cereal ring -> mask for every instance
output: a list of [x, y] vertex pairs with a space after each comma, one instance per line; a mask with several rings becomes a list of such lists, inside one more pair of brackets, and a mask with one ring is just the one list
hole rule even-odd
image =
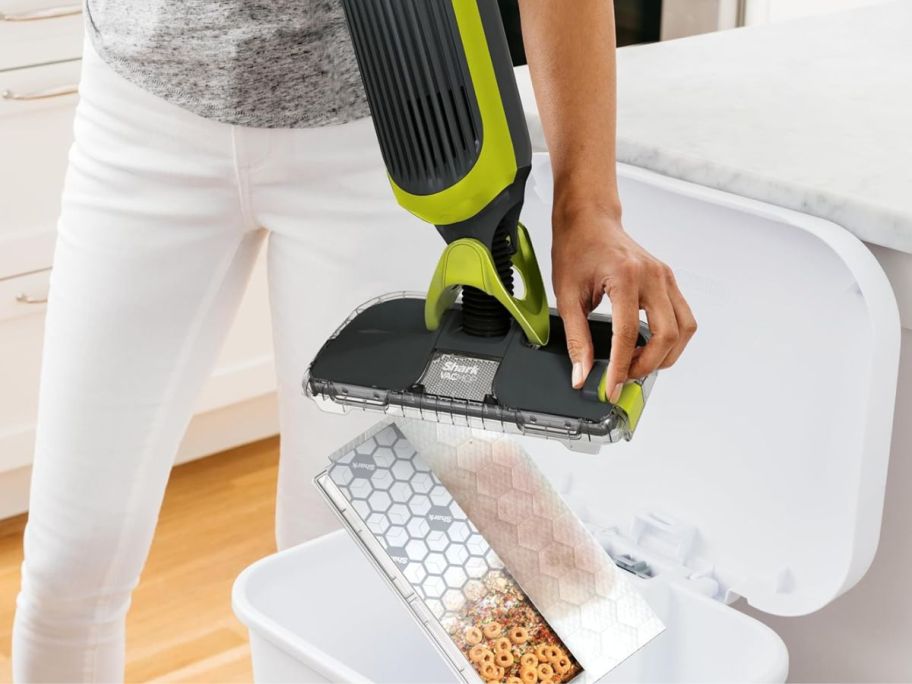
[[547, 663], [543, 663], [538, 666], [537, 671], [538, 676], [543, 680], [550, 679], [554, 674], [554, 670], [550, 664]]
[[480, 662], [486, 652], [490, 652], [484, 646], [480, 645], [475, 645], [470, 649], [469, 653], [469, 657], [470, 661], [475, 662]]
[[497, 667], [492, 663], [488, 663], [482, 665], [480, 670], [482, 675], [485, 679], [499, 679]]
[[529, 667], [521, 669], [520, 676], [524, 684], [535, 684], [538, 680], [538, 674], [534, 668]]
[[501, 682], [495, 679], [488, 679], [490, 680], [486, 680], [486, 684], [501, 684]]
[[487, 664], [494, 664], [494, 656], [493, 652], [486, 648], [483, 653], [480, 662]]
[[523, 684], [523, 680], [518, 677], [514, 676], [511, 676], [506, 679], [506, 684]]
[[495, 654], [495, 662], [500, 666], [505, 667], [509, 667], [513, 665], [515, 661], [513, 655], [508, 651], [500, 651]]
[[501, 636], [503, 629], [499, 623], [495, 622], [491, 622], [483, 626], [484, 636], [490, 639]]
[[505, 673], [505, 669], [499, 666], [495, 669], [497, 669], [497, 676], [498, 680], [502, 681], [504, 677]]
[[528, 631], [524, 627], [518, 626], [511, 629], [509, 633], [509, 636], [513, 643], [518, 644], [525, 643], [528, 639]]
[[521, 667], [527, 667], [536, 668], [539, 663], [538, 659], [534, 653], [527, 652], [521, 656], [520, 661]]
[[537, 659], [541, 662], [545, 662], [548, 660], [547, 655], [547, 651], [550, 647], [546, 644], [540, 644], [539, 646], [535, 647], [534, 652]]
[[481, 643], [483, 636], [482, 631], [478, 628], [473, 626], [468, 628], [465, 633], [465, 638], [468, 644], [472, 645], [476, 645]]
[[571, 664], [570, 660], [566, 656], [562, 656], [556, 660], [553, 664], [555, 670], [560, 674], [566, 674], [571, 668]]
[[563, 655], [559, 649], [553, 646], [549, 646], [545, 649], [545, 653], [546, 659], [550, 662], [552, 662]]
[[493, 643], [493, 651], [498, 652], [504, 651], [509, 652], [512, 647], [512, 643], [508, 638], [504, 637], [498, 637]]

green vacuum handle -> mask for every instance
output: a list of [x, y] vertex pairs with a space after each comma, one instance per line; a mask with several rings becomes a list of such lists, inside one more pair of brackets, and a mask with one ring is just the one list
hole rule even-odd
[[[533, 345], [545, 345], [550, 335], [547, 296], [528, 235], [518, 222], [531, 163], [531, 144], [497, 0], [342, 0], [383, 156], [395, 198], [407, 211], [436, 226], [448, 244], [436, 268], [427, 296], [426, 321], [429, 329], [436, 329], [445, 310], [453, 304], [462, 286], [471, 286], [497, 299], [517, 321]], [[502, 239], [505, 232], [511, 248], [513, 265], [523, 279], [526, 293], [522, 298], [513, 297], [501, 282], [492, 252], [495, 239]]]
[[395, 197], [405, 209], [435, 226], [451, 226], [473, 220], [518, 179], [523, 184], [531, 163], [531, 145], [497, 0], [342, 0], [381, 149]]

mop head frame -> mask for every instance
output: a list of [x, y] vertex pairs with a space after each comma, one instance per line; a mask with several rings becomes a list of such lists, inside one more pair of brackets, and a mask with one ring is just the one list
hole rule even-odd
[[[310, 367], [303, 383], [306, 394], [325, 410], [334, 413], [362, 410], [501, 432], [557, 439], [572, 449], [594, 453], [601, 445], [632, 438], [653, 385], [655, 374], [627, 383], [617, 404], [600, 400], [611, 339], [611, 316], [595, 314], [589, 319], [597, 361], [583, 389], [577, 391], [570, 386], [571, 368], [561, 321], [555, 311], [550, 312], [551, 335], [546, 346], [532, 347], [519, 324], [514, 323], [506, 336], [495, 338], [471, 337], [461, 331], [461, 306], [456, 303], [444, 313], [439, 329], [429, 331], [424, 322], [425, 300], [418, 293], [398, 292], [375, 298], [356, 309], [321, 348]], [[644, 346], [650, 334], [644, 323], [637, 343]]]

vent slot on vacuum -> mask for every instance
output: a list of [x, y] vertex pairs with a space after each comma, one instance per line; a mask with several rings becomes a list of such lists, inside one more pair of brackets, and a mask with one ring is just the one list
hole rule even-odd
[[473, 166], [479, 154], [482, 132], [480, 116], [453, 10], [451, 0], [343, 0], [355, 50], [384, 160], [391, 177], [399, 187], [412, 194], [425, 195], [439, 192], [463, 178]]

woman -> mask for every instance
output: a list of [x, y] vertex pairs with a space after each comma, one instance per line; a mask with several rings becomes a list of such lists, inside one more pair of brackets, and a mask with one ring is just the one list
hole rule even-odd
[[[385, 178], [338, 0], [163, 0], [153, 3], [87, 0], [88, 41], [69, 169], [63, 199], [46, 336], [30, 517], [25, 536], [25, 561], [14, 629], [14, 676], [17, 681], [116, 681], [123, 677], [124, 618], [151, 541], [172, 458], [266, 233], [283, 434], [277, 532], [281, 547], [302, 539], [300, 516], [288, 513], [313, 471], [307, 466], [299, 479], [293, 471], [309, 452], [324, 453], [307, 430], [299, 379], [320, 342], [345, 311], [394, 283], [420, 289], [427, 274], [409, 265], [437, 261], [439, 237], [395, 206]], [[523, 34], [554, 170], [553, 269], [558, 308], [566, 326], [573, 385], [580, 388], [593, 363], [586, 316], [607, 293], [617, 325], [608, 377], [615, 399], [624, 380], [674, 364], [697, 326], [668, 268], [639, 247], [622, 229], [614, 159], [615, 86], [613, 13], [608, 0], [574, 0], [572, 13], [547, 0], [521, 0]], [[654, 336], [642, 352], [633, 355], [639, 309], [646, 310]]]

